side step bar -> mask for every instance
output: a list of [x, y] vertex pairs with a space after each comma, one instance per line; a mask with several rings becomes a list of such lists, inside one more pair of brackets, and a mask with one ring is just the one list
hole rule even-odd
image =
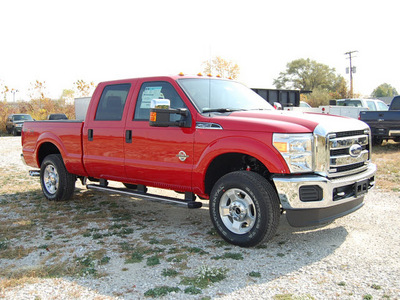
[[142, 198], [146, 200], [159, 201], [171, 203], [186, 206], [189, 208], [200, 208], [203, 203], [194, 201], [194, 195], [191, 197], [184, 197], [189, 200], [180, 200], [175, 198], [163, 196], [129, 190], [130, 189], [120, 188], [108, 187], [95, 184], [88, 184], [85, 186], [89, 189], [104, 191], [112, 193], [117, 193], [132, 196], [136, 196]]
[[29, 170], [29, 176], [34, 176], [32, 177], [39, 176], [40, 176], [40, 170]]

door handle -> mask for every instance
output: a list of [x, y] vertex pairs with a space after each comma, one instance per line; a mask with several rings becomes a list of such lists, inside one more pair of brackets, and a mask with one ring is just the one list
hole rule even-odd
[[93, 129], [88, 129], [88, 141], [93, 141]]
[[126, 130], [125, 137], [126, 143], [132, 143], [132, 130]]

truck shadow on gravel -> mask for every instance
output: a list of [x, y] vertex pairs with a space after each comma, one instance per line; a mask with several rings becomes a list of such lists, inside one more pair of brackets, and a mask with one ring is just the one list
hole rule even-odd
[[253, 285], [263, 284], [297, 271], [303, 267], [320, 261], [331, 254], [344, 243], [348, 234], [345, 228], [332, 223], [326, 226], [301, 229], [291, 228], [282, 215], [277, 234], [270, 242], [254, 248], [242, 248], [228, 244], [218, 236], [212, 226], [206, 202], [203, 209], [189, 209], [130, 197], [104, 193], [77, 188], [73, 200], [66, 202], [50, 202], [44, 199], [40, 190], [35, 189], [27, 192], [0, 195], [0, 253], [1, 267], [0, 276], [10, 280], [27, 277], [44, 278], [61, 278], [68, 281], [75, 281], [85, 289], [97, 290], [99, 294], [134, 299], [140, 298], [163, 287], [171, 287], [165, 292], [171, 291], [183, 298], [212, 297], [226, 295]]

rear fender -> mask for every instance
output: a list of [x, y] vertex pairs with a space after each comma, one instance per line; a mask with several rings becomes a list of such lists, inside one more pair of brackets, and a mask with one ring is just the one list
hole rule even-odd
[[[86, 172], [83, 167], [82, 160], [82, 149], [81, 144], [79, 138], [79, 144], [74, 143], [70, 140], [64, 142], [60, 137], [55, 134], [51, 132], [44, 132], [38, 137], [37, 144], [34, 154], [36, 158], [38, 166], [40, 166], [42, 160], [47, 154], [44, 154], [40, 151], [43, 151], [43, 147], [48, 143], [54, 145], [58, 150], [61, 155], [66, 168], [68, 171], [70, 173], [78, 175], [87, 176]], [[52, 154], [54, 153], [47, 153]], [[75, 138], [78, 139], [78, 137]]]

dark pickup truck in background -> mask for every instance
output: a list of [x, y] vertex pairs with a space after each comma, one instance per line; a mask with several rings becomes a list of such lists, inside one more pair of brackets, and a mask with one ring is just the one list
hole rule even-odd
[[393, 140], [396, 142], [400, 142], [400, 95], [393, 98], [388, 111], [360, 111], [360, 120], [363, 121], [369, 125], [371, 129], [373, 144], [378, 145], [382, 144], [383, 140]]

